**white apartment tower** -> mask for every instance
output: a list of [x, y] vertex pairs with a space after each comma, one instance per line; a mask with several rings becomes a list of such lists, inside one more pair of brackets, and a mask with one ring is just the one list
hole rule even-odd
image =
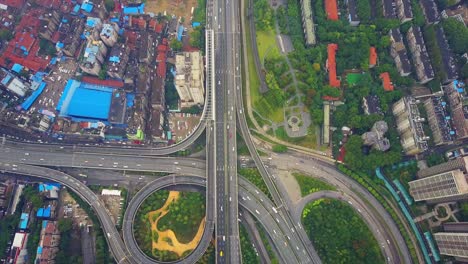
[[204, 73], [203, 60], [201, 55], [199, 51], [193, 52], [185, 52], [176, 55], [176, 67], [175, 86], [181, 100], [181, 107], [189, 107], [195, 105], [204, 105]]

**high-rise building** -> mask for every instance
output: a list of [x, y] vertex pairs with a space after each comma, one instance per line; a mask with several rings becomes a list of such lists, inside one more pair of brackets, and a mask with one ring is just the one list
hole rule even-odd
[[409, 190], [415, 201], [427, 201], [431, 202], [452, 201], [468, 197], [468, 185], [465, 174], [460, 169], [445, 172], [428, 177], [409, 182], [410, 189]]
[[450, 171], [454, 170], [458, 170], [457, 169], [462, 171], [466, 174], [468, 174], [468, 156], [464, 156], [466, 157], [459, 157], [455, 159], [424, 169], [418, 171], [417, 176], [419, 178], [423, 178]]
[[189, 107], [195, 105], [202, 105], [204, 102], [204, 76], [203, 61], [200, 52], [196, 51], [197, 52], [185, 52], [181, 54], [176, 54], [176, 67], [175, 86], [181, 100], [181, 107]]
[[457, 233], [441, 232], [436, 234], [435, 232], [434, 237], [439, 249], [440, 254], [457, 257], [464, 258], [468, 258], [468, 232], [462, 233]]

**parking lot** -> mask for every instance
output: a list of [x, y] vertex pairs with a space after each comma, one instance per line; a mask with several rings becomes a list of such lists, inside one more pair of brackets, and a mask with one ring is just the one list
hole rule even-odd
[[75, 60], [68, 59], [65, 61], [57, 62], [50, 75], [46, 76], [44, 80], [47, 84], [46, 88], [34, 103], [28, 112], [31, 113], [37, 112], [42, 109], [47, 110], [54, 112], [58, 102], [62, 94], [65, 85], [68, 80], [73, 77], [78, 65]]
[[185, 113], [170, 113], [168, 116], [169, 123], [169, 127], [173, 137], [172, 139], [177, 142], [182, 140], [186, 138], [190, 134], [191, 134], [196, 127], [199, 123], [200, 119], [200, 115], [189, 114]]

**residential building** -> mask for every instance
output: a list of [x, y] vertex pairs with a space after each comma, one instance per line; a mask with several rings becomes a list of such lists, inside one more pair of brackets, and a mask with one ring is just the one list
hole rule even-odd
[[92, 40], [96, 41], [100, 40], [100, 34], [102, 30], [103, 26], [101, 19], [96, 17], [87, 17], [86, 23], [84, 29], [83, 34], [88, 40]]
[[388, 138], [384, 137], [384, 135], [388, 130], [388, 126], [386, 122], [384, 121], [377, 121], [373, 126], [370, 132], [367, 132], [362, 135], [363, 143], [364, 145], [371, 146], [375, 149], [381, 151], [387, 151], [390, 147], [390, 142]]
[[396, 120], [397, 130], [400, 136], [400, 140], [404, 151], [405, 151], [406, 155], [416, 155], [425, 151], [428, 149], [428, 142], [429, 137], [425, 135], [422, 123], [426, 120], [420, 117], [420, 114], [418, 108], [417, 103], [419, 103], [415, 98], [408, 96], [401, 99], [393, 105], [392, 110]]
[[164, 81], [164, 77], [162, 77], [156, 76], [154, 72], [151, 75], [150, 85], [151, 89], [151, 105], [153, 109], [159, 109], [160, 111], [164, 111], [165, 107], [165, 91], [164, 87], [165, 83]]
[[199, 51], [193, 52], [186, 52], [176, 55], [176, 66], [175, 85], [180, 98], [182, 107], [189, 107], [195, 105], [204, 105], [204, 71], [203, 60]]
[[455, 136], [457, 140], [468, 138], [468, 93], [467, 88], [463, 82], [456, 80], [449, 84], [443, 87], [447, 98], [450, 105], [452, 116], [452, 120], [455, 132]]
[[80, 67], [83, 71], [89, 74], [97, 76], [101, 70], [101, 65], [105, 62], [105, 58], [107, 53], [107, 48], [102, 41], [88, 40], [87, 44], [84, 51], [82, 61], [81, 59]]
[[465, 157], [458, 157], [454, 159], [448, 161], [434, 166], [419, 170], [417, 173], [417, 177], [419, 178], [423, 178], [438, 174], [443, 173], [454, 170], [459, 170], [466, 174], [468, 174], [468, 156], [463, 156]]
[[26, 246], [29, 234], [21, 232], [16, 232], [11, 247], [9, 256], [7, 257], [8, 261], [5, 263], [26, 263], [28, 253], [27, 255], [27, 250], [22, 250], [27, 248], [26, 247]]
[[56, 46], [59, 51], [63, 51], [64, 55], [71, 57], [75, 57], [75, 52], [76, 54], [82, 42], [81, 37], [85, 23], [85, 19], [78, 17], [64, 16], [58, 30], [60, 36], [59, 41]]
[[412, 55], [413, 63], [416, 73], [418, 80], [422, 85], [430, 81], [434, 78], [434, 73], [428, 53], [426, 49], [425, 41], [424, 41], [421, 28], [413, 25], [410, 28], [407, 33], [407, 39], [409, 48]]
[[57, 30], [61, 22], [61, 16], [58, 12], [54, 10], [50, 10], [49, 13], [43, 15], [42, 19], [41, 20], [41, 28], [39, 31], [39, 36], [52, 42], [52, 38], [54, 34]]
[[413, 18], [413, 16], [411, 4], [411, 0], [395, 0], [396, 4], [396, 7], [397, 15], [401, 23], [404, 23], [412, 20]]
[[360, 21], [357, 14], [357, 5], [356, 0], [346, 0], [347, 5], [348, 9], [348, 20], [351, 26], [358, 26], [360, 23]]
[[29, 90], [30, 92], [30, 84], [21, 79], [13, 73], [10, 71], [4, 68], [0, 68], [0, 87], [2, 87], [20, 97], [24, 97]]
[[434, 237], [439, 249], [440, 254], [450, 256], [467, 259], [468, 257], [468, 232], [464, 231], [466, 232], [463, 233], [439, 232], [434, 234]]
[[440, 14], [438, 10], [436, 1], [434, 0], [423, 0], [425, 1], [420, 1], [420, 4], [422, 8], [423, 13], [427, 23], [430, 24], [435, 24], [439, 22], [441, 18]]
[[118, 79], [122, 79], [124, 78], [124, 74], [126, 70], [127, 64], [129, 60], [129, 50], [126, 44], [118, 44], [111, 48], [109, 59], [107, 65], [107, 72], [108, 76], [114, 78]]
[[398, 71], [401, 76], [408, 76], [411, 72], [411, 65], [407, 54], [407, 50], [403, 41], [402, 35], [398, 27], [389, 31], [391, 44], [390, 49], [390, 53], [395, 62], [396, 68], [397, 66]]
[[382, 0], [383, 14], [385, 18], [390, 19], [396, 19], [397, 17], [396, 11], [395, 9], [396, 5], [395, 0]]
[[367, 95], [369, 96], [363, 97], [362, 102], [362, 107], [366, 115], [375, 114], [383, 114], [380, 105], [380, 100], [378, 96], [376, 95]]
[[143, 31], [138, 33], [137, 38], [137, 45], [138, 49], [137, 49], [139, 61], [141, 63], [149, 63], [151, 54], [151, 45], [150, 45], [152, 42], [151, 35], [146, 32], [147, 31]]
[[438, 145], [445, 144], [453, 143], [455, 133], [452, 129], [451, 122], [451, 118], [449, 113], [445, 106], [446, 106], [446, 102], [440, 97], [435, 96], [429, 98], [424, 101], [424, 105], [427, 115], [427, 117], [432, 134], [434, 144]]
[[468, 5], [465, 3], [461, 3], [454, 6], [447, 8], [440, 13], [443, 18], [447, 18], [452, 17], [456, 19], [462, 23], [466, 26], [468, 25]]
[[436, 32], [436, 38], [438, 46], [441, 52], [442, 60], [442, 64], [446, 79], [442, 80], [444, 84], [450, 83], [451, 82], [458, 78], [458, 73], [457, 64], [453, 54], [450, 48], [442, 27], [437, 27]]
[[113, 47], [117, 42], [118, 40], [118, 36], [119, 26], [116, 24], [118, 23], [108, 23], [104, 24], [101, 32], [100, 33], [100, 37], [103, 42], [109, 47]]
[[149, 123], [150, 129], [151, 139], [154, 141], [161, 141], [164, 137], [163, 130], [164, 118], [162, 112], [158, 109], [152, 109]]
[[177, 17], [173, 16], [169, 21], [168, 26], [168, 35], [171, 37], [175, 37], [177, 36], [177, 32], [179, 27], [179, 19]]
[[306, 45], [316, 45], [315, 28], [313, 20], [311, 1], [305, 0], [301, 0], [301, 5], [302, 23], [304, 31], [305, 37]]
[[468, 185], [465, 174], [460, 170], [453, 170], [451, 171], [445, 172], [431, 176], [409, 182], [409, 191], [415, 201], [427, 201], [431, 203], [454, 201], [468, 198]]

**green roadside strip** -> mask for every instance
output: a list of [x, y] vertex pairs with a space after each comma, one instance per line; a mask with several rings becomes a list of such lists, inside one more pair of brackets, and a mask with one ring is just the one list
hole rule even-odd
[[[384, 190], [365, 175], [359, 174], [350, 170], [341, 164], [336, 165], [340, 171], [359, 183], [359, 184], [365, 188], [371, 193], [390, 215], [398, 227], [400, 232], [404, 239], [410, 253], [413, 263], [418, 263], [419, 262], [416, 251], [417, 250], [414, 246], [413, 242], [404, 224], [398, 216], [395, 210], [395, 207], [391, 205], [390, 195]], [[366, 201], [362, 196], [364, 201]]]

